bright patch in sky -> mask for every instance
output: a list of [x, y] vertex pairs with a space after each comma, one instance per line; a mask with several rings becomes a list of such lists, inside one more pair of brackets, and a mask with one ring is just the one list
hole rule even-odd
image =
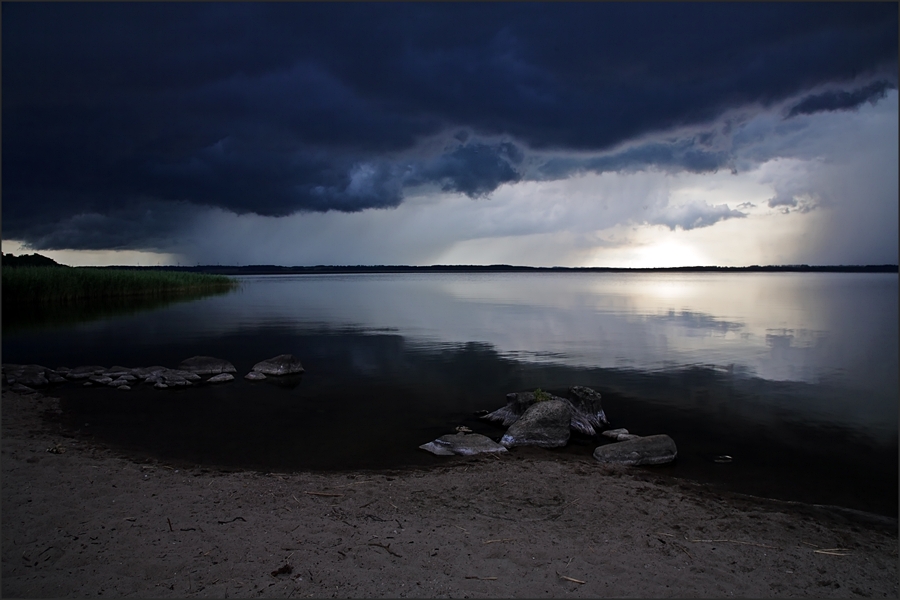
[[74, 264], [429, 264], [444, 263], [582, 266], [745, 265], [760, 263], [867, 264], [897, 262], [897, 5], [889, 3], [533, 3], [525, 7], [498, 3], [8, 3], [3, 10], [3, 238]]

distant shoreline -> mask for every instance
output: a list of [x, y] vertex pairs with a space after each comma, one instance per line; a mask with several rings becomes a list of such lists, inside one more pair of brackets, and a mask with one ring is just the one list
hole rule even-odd
[[788, 265], [733, 267], [700, 266], [652, 268], [590, 267], [540, 267], [505, 265], [447, 265], [413, 266], [406, 265], [344, 266], [337, 265], [301, 266], [256, 265], [240, 266], [214, 265], [182, 266], [120, 266], [103, 268], [197, 272], [226, 275], [303, 274], [403, 273], [514, 273], [529, 272], [602, 273], [667, 273], [702, 272], [725, 273], [756, 272], [830, 272], [853, 273], [900, 273], [896, 265], [834, 265], [828, 266]]

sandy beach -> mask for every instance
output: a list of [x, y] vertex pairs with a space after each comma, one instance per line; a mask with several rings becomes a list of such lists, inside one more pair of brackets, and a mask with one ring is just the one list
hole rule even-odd
[[450, 457], [442, 468], [398, 472], [312, 473], [279, 474], [186, 467], [135, 459], [64, 431], [50, 418], [59, 408], [58, 400], [38, 394], [21, 395], [4, 390], [2, 398], [2, 592], [4, 598], [100, 596], [161, 597], [773, 597], [898, 597], [898, 521], [851, 511], [713, 492], [706, 486], [656, 475], [652, 469], [610, 469], [589, 458], [551, 457], [539, 450], [518, 448], [503, 456]]

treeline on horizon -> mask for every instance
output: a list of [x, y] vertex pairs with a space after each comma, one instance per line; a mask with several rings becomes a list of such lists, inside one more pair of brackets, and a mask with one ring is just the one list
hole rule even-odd
[[[896, 264], [866, 265], [756, 265], [740, 267], [709, 266], [657, 267], [542, 267], [497, 264], [493, 265], [436, 265], [424, 266], [402, 265], [327, 265], [305, 266], [255, 265], [238, 266], [234, 265], [158, 266], [121, 266], [89, 267], [100, 270], [152, 271], [174, 271], [228, 275], [257, 274], [311, 274], [366, 273], [439, 272], [829, 272], [900, 273], [900, 267]], [[47, 257], [36, 254], [16, 256], [3, 253], [3, 266], [50, 266], [67, 267]]]
[[330, 274], [365, 273], [445, 272], [659, 272], [827, 272], [900, 273], [899, 265], [835, 265], [827, 266], [793, 265], [782, 265], [734, 267], [702, 266], [668, 267], [640, 267], [636, 268], [616, 267], [543, 267], [500, 265], [437, 265], [423, 266], [401, 265], [328, 265], [306, 266], [250, 265], [245, 266], [213, 265], [138, 267], [114, 267], [130, 269], [156, 269], [176, 271], [211, 273], [227, 275], [280, 274]]

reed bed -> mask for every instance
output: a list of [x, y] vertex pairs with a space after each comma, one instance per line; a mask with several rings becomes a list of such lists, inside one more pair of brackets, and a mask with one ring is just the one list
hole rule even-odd
[[46, 305], [79, 303], [90, 301], [117, 298], [137, 298], [170, 297], [184, 294], [215, 293], [235, 288], [239, 284], [233, 279], [222, 275], [156, 270], [134, 270], [84, 267], [20, 266], [2, 268], [2, 298], [4, 304], [18, 304], [22, 303]]

